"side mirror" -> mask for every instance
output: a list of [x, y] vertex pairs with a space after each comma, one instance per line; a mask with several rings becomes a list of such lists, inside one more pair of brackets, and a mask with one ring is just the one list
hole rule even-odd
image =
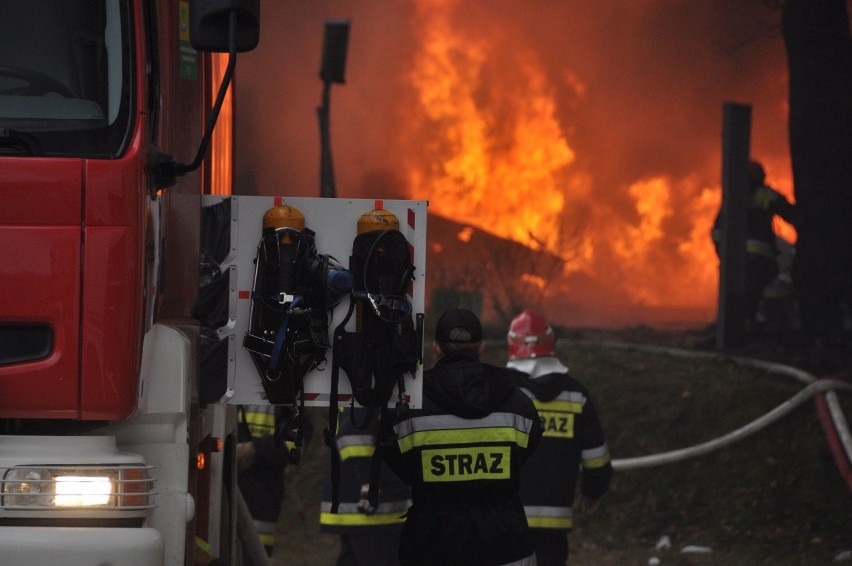
[[193, 47], [199, 51], [218, 52], [229, 52], [230, 18], [232, 12], [236, 14], [236, 51], [241, 52], [250, 51], [257, 46], [259, 39], [260, 0], [191, 0], [190, 7], [190, 40]]
[[198, 169], [206, 155], [221, 108], [236, 65], [237, 52], [250, 50], [257, 46], [259, 34], [259, 0], [190, 0], [190, 39], [194, 48], [200, 51], [225, 52], [229, 54], [228, 63], [215, 102], [208, 116], [204, 132], [194, 160], [188, 164], [176, 162], [173, 156], [161, 152], [154, 147], [150, 162], [152, 184], [150, 188], [152, 201], [156, 196], [159, 189], [173, 186], [177, 178]]

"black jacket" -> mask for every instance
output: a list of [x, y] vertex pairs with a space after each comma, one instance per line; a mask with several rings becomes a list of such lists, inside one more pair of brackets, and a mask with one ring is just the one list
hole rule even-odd
[[[284, 499], [284, 472], [289, 460], [289, 452], [294, 446], [293, 441], [275, 438], [276, 429], [293, 418], [289, 407], [277, 405], [246, 405], [240, 407], [238, 421], [238, 442], [250, 441], [254, 444], [256, 456], [254, 464], [238, 475], [238, 485], [254, 520], [273, 523], [278, 520]], [[313, 424], [306, 413], [302, 422], [303, 450], [307, 447], [313, 432]]]
[[[320, 524], [322, 532], [336, 534], [363, 534], [401, 530], [405, 513], [411, 503], [409, 487], [383, 464], [380, 470], [379, 508], [367, 513], [368, 506], [364, 505], [365, 490], [369, 485], [379, 423], [375, 418], [369, 423], [364, 423], [366, 408], [354, 408], [355, 421], [353, 423], [351, 408], [340, 408], [336, 438], [325, 469], [323, 497], [321, 504]], [[332, 503], [332, 486], [331, 459], [336, 456], [340, 458], [339, 498], [339, 513], [331, 513]]]
[[519, 562], [533, 555], [526, 518], [518, 495], [521, 468], [540, 440], [542, 432], [533, 403], [512, 383], [514, 371], [481, 363], [472, 351], [461, 351], [444, 356], [423, 378], [423, 409], [411, 411], [394, 425], [395, 441], [386, 449], [386, 459], [393, 470], [411, 487], [413, 503], [404, 526], [400, 546], [400, 561], [404, 564], [486, 566]]
[[[776, 262], [778, 253], [776, 236], [773, 227], [773, 219], [777, 215], [795, 227], [799, 224], [798, 212], [794, 204], [790, 203], [785, 196], [770, 187], [763, 185], [749, 186], [749, 196], [748, 207], [746, 211], [746, 251], [749, 257], [759, 257]], [[711, 235], [718, 255], [722, 236], [722, 212], [721, 208], [715, 219]]]
[[572, 526], [572, 507], [579, 478], [581, 495], [590, 499], [598, 499], [608, 490], [613, 471], [603, 429], [596, 409], [586, 388], [568, 373], [549, 373], [533, 379], [522, 373], [516, 373], [515, 384], [534, 400], [544, 430], [543, 437], [537, 451], [528, 461], [522, 472], [521, 498], [531, 527], [569, 530]]

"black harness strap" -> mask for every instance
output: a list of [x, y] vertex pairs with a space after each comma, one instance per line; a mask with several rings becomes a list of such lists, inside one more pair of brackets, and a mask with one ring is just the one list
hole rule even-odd
[[[341, 368], [346, 372], [353, 394], [351, 402], [353, 409], [356, 403], [366, 409], [363, 421], [358, 422], [352, 410], [352, 421], [355, 428], [366, 429], [377, 416], [385, 427], [391, 422], [391, 414], [387, 407], [395, 387], [398, 391], [397, 410], [406, 409], [404, 380], [405, 374], [415, 372], [420, 358], [411, 304], [406, 295], [414, 270], [410, 260], [408, 243], [403, 234], [397, 230], [377, 231], [361, 233], [355, 239], [349, 267], [354, 280], [349, 308], [342, 322], [335, 328], [332, 347], [333, 356], [329, 406], [329, 426], [326, 432], [326, 444], [332, 448], [336, 436], [339, 381]], [[371, 464], [370, 503], [375, 508], [378, 504], [383, 442], [378, 442]], [[340, 470], [339, 456], [334, 452], [331, 462], [332, 484], [332, 513], [337, 512], [339, 501], [338, 489]], [[357, 332], [346, 332], [345, 327], [350, 322], [357, 305], [360, 306]]]

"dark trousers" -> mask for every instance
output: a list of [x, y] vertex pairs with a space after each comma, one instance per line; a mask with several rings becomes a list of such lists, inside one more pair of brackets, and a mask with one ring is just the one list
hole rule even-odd
[[395, 529], [388, 532], [369, 534], [340, 535], [341, 549], [336, 566], [399, 566], [398, 554], [400, 531]]
[[746, 281], [744, 318], [754, 320], [758, 312], [766, 287], [778, 276], [778, 271], [777, 262], [769, 258], [754, 254], [750, 254], [747, 258], [746, 273]]
[[565, 566], [568, 559], [569, 552], [568, 543], [568, 531], [563, 529], [556, 529], [534, 528], [530, 530], [538, 566]]

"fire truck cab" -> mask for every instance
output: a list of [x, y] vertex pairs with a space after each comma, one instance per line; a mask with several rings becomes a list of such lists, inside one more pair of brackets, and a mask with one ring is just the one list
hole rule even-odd
[[[228, 60], [228, 78], [236, 54], [257, 44], [259, 0], [0, 0], [0, 379], [0, 562], [11, 564], [72, 564], [151, 565], [237, 563], [233, 450], [236, 416], [232, 405], [199, 401], [198, 321], [192, 316], [198, 287], [201, 198], [220, 183], [215, 165], [204, 159], [217, 110], [220, 64]], [[230, 155], [218, 150], [215, 157], [230, 164]]]

